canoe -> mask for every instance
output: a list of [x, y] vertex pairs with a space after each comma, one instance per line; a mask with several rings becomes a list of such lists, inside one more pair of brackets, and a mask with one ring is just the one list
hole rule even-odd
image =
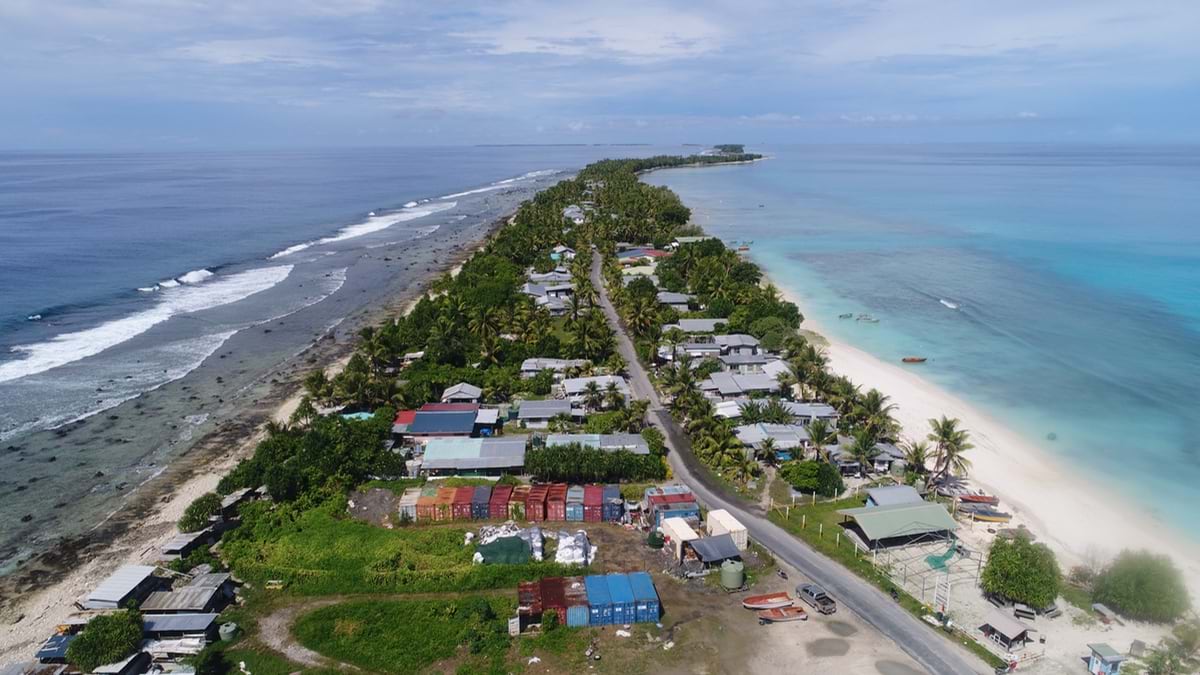
[[914, 364], [919, 363], [923, 363], [927, 361], [926, 357], [909, 356], [902, 358], [902, 362], [907, 363]]
[[802, 607], [784, 607], [759, 611], [757, 614], [760, 622], [767, 623], [772, 623], [807, 620], [808, 616], [806, 612]]
[[793, 599], [789, 597], [786, 592], [780, 592], [762, 595], [751, 596], [744, 599], [742, 604], [744, 608], [754, 610], [766, 610], [789, 607], [794, 603]]
[[966, 503], [984, 504], [995, 505], [999, 503], [999, 499], [996, 497], [991, 495], [977, 494], [967, 494], [959, 496], [960, 501]]
[[1005, 523], [1009, 522], [1012, 518], [1011, 514], [1003, 512], [987, 509], [978, 509], [972, 512], [972, 518], [977, 521]]

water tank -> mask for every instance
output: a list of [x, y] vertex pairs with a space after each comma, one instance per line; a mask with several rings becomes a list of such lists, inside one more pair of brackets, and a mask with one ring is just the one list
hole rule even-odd
[[227, 641], [231, 640], [237, 635], [238, 627], [236, 623], [229, 622], [220, 625], [219, 630], [219, 636], [222, 641]]
[[727, 589], [735, 589], [740, 588], [744, 585], [745, 577], [743, 563], [739, 561], [727, 560], [721, 565], [720, 576], [722, 586]]

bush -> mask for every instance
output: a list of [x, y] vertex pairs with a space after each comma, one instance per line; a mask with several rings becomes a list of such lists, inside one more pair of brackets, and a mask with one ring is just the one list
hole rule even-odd
[[210, 492], [199, 497], [188, 506], [178, 524], [180, 532], [194, 532], [202, 529], [207, 526], [210, 517], [219, 513], [221, 506], [221, 498], [215, 492]]
[[1149, 551], [1133, 551], [1125, 550], [1102, 572], [1097, 576], [1093, 584], [1093, 596], [1096, 602], [1102, 603], [1124, 616], [1131, 619], [1162, 623], [1171, 622], [1181, 617], [1190, 607], [1190, 599], [1182, 576], [1168, 556], [1156, 554]]
[[981, 585], [985, 591], [1038, 608], [1048, 607], [1058, 597], [1061, 581], [1061, 572], [1053, 552], [1043, 544], [1036, 544], [1023, 537], [1010, 539], [997, 539], [992, 543], [987, 562], [982, 572]]
[[142, 616], [134, 610], [123, 610], [107, 615], [97, 616], [91, 619], [77, 638], [70, 643], [67, 650], [68, 661], [85, 672], [91, 672], [100, 666], [121, 661], [135, 652], [142, 639]]
[[836, 468], [825, 461], [787, 461], [779, 470], [779, 476], [797, 490], [810, 493], [815, 492], [826, 497], [836, 497], [844, 488], [842, 479]]

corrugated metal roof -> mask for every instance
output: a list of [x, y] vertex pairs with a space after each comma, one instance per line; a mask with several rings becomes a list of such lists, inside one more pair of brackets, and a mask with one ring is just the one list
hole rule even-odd
[[900, 504], [909, 504], [920, 503], [924, 501], [919, 494], [913, 487], [906, 485], [892, 485], [867, 489], [868, 498], [877, 506], [886, 506]]
[[78, 636], [76, 635], [53, 635], [48, 639], [36, 653], [35, 656], [38, 660], [61, 659], [65, 659], [69, 644]]
[[740, 557], [740, 553], [730, 534], [723, 534], [718, 536], [699, 538], [691, 541], [690, 545], [703, 562], [717, 562], [728, 559]]
[[606, 575], [606, 579], [611, 600], [615, 603], [633, 603], [635, 600], [629, 580], [626, 574], [613, 573]]
[[168, 592], [162, 591], [151, 593], [139, 608], [145, 613], [176, 611], [190, 611], [199, 612], [207, 609], [214, 596], [221, 590], [216, 587], [196, 587], [188, 586], [177, 590]]
[[84, 603], [85, 607], [90, 603], [119, 603], [123, 600], [149, 577], [153, 574], [155, 567], [143, 565], [127, 565], [120, 568], [95, 588]]
[[185, 585], [189, 587], [217, 587], [221, 586], [231, 579], [230, 573], [207, 573], [198, 575]]
[[463, 382], [451, 386], [444, 390], [441, 398], [443, 402], [453, 398], [459, 398], [478, 399], [482, 393], [482, 389], [477, 386]]
[[995, 609], [993, 609], [986, 619], [985, 624], [988, 625], [1011, 641], [1028, 631], [1029, 627], [1013, 618]]
[[575, 395], [583, 393], [590, 382], [595, 382], [601, 391], [605, 392], [610, 383], [615, 384], [618, 391], [627, 396], [629, 393], [629, 388], [626, 379], [620, 376], [608, 375], [599, 376], [576, 378], [570, 378], [563, 380], [562, 385], [564, 391], [569, 395]]
[[549, 419], [559, 414], [571, 415], [571, 403], [564, 399], [525, 401], [521, 403], [518, 414], [518, 419]]
[[499, 410], [494, 408], [482, 408], [477, 413], [475, 421], [476, 424], [485, 424], [489, 425], [497, 423], [499, 419]]
[[436, 434], [440, 433], [453, 434], [468, 434], [473, 431], [477, 411], [469, 410], [467, 411], [419, 411], [415, 414], [413, 422], [409, 426], [409, 433], [418, 434]]
[[215, 613], [195, 613], [191, 614], [179, 614], [147, 615], [143, 616], [143, 630], [148, 633], [189, 632], [202, 632], [207, 630], [216, 622], [219, 615]]
[[634, 595], [637, 601], [658, 601], [658, 597], [656, 589], [651, 576], [646, 572], [632, 572], [627, 575]]
[[895, 537], [910, 536], [957, 529], [958, 525], [941, 504], [922, 502], [918, 504], [898, 504], [887, 506], [864, 507], [839, 510], [838, 514], [852, 518], [871, 541]]
[[525, 440], [501, 438], [489, 439], [463, 439], [434, 439], [426, 445], [423, 465], [424, 469], [461, 469], [506, 468], [523, 466], [525, 453]]

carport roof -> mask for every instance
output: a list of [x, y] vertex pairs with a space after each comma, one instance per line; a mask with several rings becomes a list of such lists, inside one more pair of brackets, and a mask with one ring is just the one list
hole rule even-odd
[[839, 510], [838, 514], [854, 519], [868, 539], [872, 541], [896, 537], [911, 536], [957, 529], [957, 524], [943, 506], [935, 503], [923, 502], [916, 504], [909, 503], [883, 506], [865, 507]]

